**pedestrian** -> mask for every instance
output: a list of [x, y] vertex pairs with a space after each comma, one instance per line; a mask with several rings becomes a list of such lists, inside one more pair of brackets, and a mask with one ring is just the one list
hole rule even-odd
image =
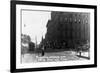
[[43, 57], [45, 53], [44, 52], [44, 45], [42, 48], [42, 55]]

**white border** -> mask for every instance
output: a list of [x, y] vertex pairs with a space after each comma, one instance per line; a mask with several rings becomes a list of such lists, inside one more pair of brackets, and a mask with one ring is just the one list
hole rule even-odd
[[[16, 5], [16, 67], [17, 69], [26, 68], [32, 68], [47, 67], [61, 66], [65, 66], [80, 65], [85, 65], [94, 64], [94, 10], [92, 9], [76, 8], [64, 7], [57, 7], [45, 6], [41, 6], [27, 5]], [[46, 62], [40, 63], [42, 62], [38, 63], [34, 63], [22, 64], [20, 62], [21, 57], [20, 59], [21, 55], [21, 52], [20, 54], [21, 50], [21, 44], [20, 46], [21, 42], [20, 44], [21, 38], [20, 40], [21, 36], [18, 36], [21, 34], [20, 29], [21, 22], [20, 24], [21, 21], [20, 14], [21, 16], [20, 11], [22, 9], [29, 9], [33, 10], [31, 9], [36, 10], [43, 10], [52, 11], [56, 11], [71, 12], [89, 12], [90, 14], [90, 48], [91, 46], [90, 53], [90, 60], [78, 61], [70, 61], [56, 62]]]

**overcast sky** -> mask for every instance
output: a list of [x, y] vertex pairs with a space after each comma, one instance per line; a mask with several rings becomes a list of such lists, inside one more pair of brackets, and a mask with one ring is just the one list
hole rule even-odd
[[22, 33], [25, 34], [30, 35], [32, 41], [35, 42], [36, 42], [35, 38], [37, 38], [37, 43], [39, 44], [43, 35], [44, 39], [45, 38], [46, 30], [47, 30], [46, 26], [49, 19], [51, 19], [51, 12], [39, 11], [24, 11], [26, 10], [22, 11]]

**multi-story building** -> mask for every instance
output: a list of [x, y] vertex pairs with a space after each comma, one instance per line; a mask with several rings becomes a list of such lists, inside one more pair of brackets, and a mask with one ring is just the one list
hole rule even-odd
[[77, 12], [51, 12], [51, 20], [48, 21], [47, 26], [47, 32], [45, 36], [45, 41], [46, 43], [49, 42], [53, 43], [51, 45], [51, 46], [55, 44], [56, 47], [56, 45], [59, 46], [61, 48], [63, 46], [72, 48], [70, 47], [73, 47], [81, 45], [86, 44], [87, 40], [89, 43], [90, 39], [90, 15], [89, 13]]

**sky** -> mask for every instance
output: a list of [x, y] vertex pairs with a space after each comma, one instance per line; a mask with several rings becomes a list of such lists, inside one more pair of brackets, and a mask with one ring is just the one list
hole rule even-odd
[[42, 38], [42, 35], [44, 39], [45, 37], [45, 35], [47, 30], [46, 26], [49, 19], [50, 21], [51, 17], [51, 12], [41, 11], [36, 11], [32, 10], [34, 11], [30, 10], [32, 11], [27, 10], [26, 12], [26, 10], [22, 10], [22, 34], [25, 34], [30, 36], [31, 37], [31, 41], [35, 43], [36, 43], [36, 38], [37, 40], [37, 44], [39, 44]]

